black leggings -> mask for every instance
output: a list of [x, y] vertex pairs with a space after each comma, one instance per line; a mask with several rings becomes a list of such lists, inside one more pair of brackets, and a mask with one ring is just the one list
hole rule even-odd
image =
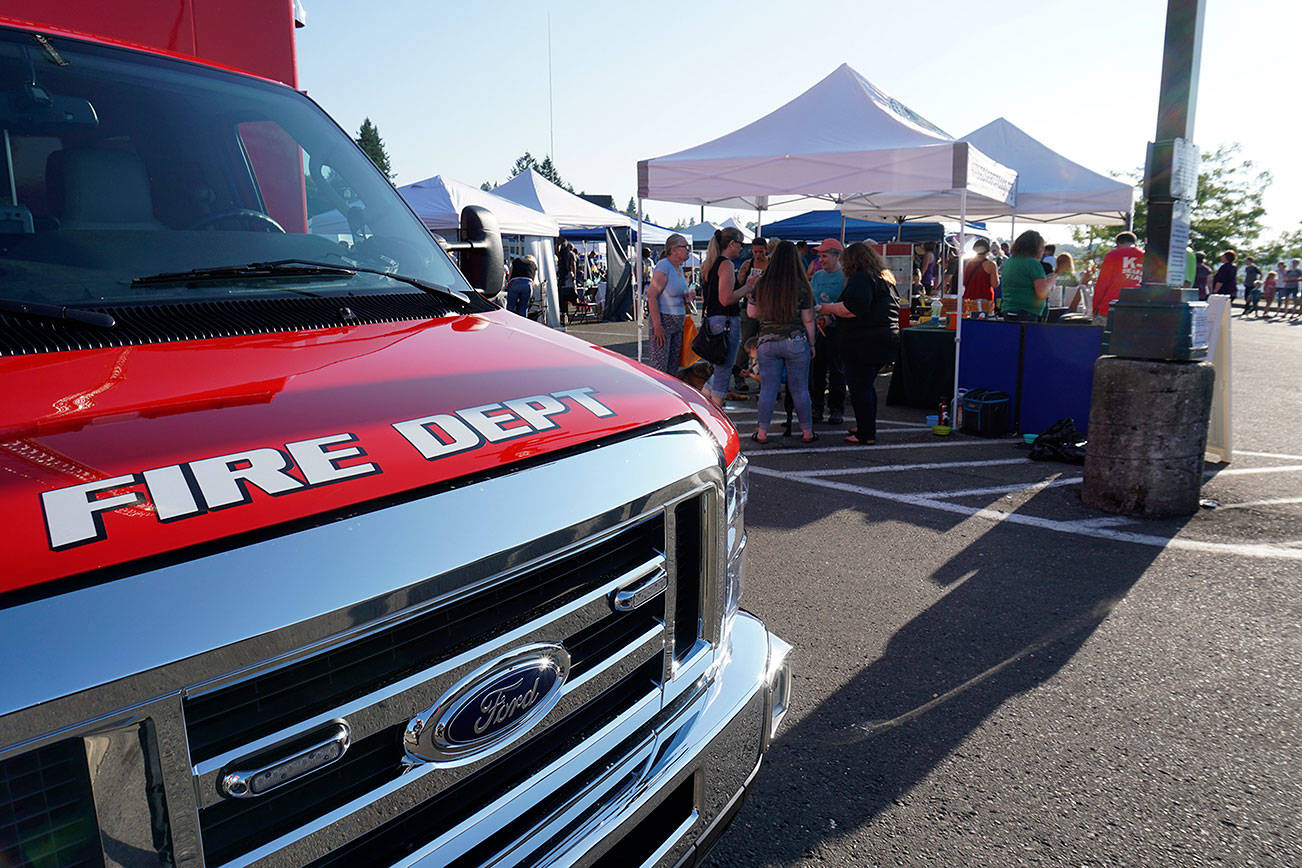
[[863, 359], [849, 357], [843, 359], [845, 380], [856, 421], [857, 437], [861, 442], [876, 439], [876, 417], [878, 400], [875, 385], [875, 380], [883, 365]]

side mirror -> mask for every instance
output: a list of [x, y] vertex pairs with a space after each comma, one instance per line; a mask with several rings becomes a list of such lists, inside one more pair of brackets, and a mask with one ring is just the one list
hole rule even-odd
[[462, 211], [460, 217], [460, 242], [448, 246], [459, 251], [462, 270], [470, 285], [491, 300], [504, 290], [504, 256], [498, 221], [490, 211], [480, 206], [468, 205]]

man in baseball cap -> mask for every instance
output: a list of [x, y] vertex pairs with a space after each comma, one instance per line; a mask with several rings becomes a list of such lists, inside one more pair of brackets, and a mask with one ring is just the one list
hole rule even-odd
[[[836, 317], [820, 318], [816, 334], [815, 351], [810, 370], [810, 391], [814, 422], [822, 423], [825, 403], [829, 412], [829, 424], [842, 423], [846, 389], [840, 361], [837, 356], [835, 340]], [[811, 286], [816, 303], [839, 302], [845, 281], [840, 262], [843, 246], [836, 238], [827, 238], [817, 247], [819, 268], [811, 275]]]

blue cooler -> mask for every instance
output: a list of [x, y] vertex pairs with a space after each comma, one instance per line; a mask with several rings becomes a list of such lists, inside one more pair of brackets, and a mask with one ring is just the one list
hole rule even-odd
[[1011, 403], [1009, 395], [1003, 391], [992, 389], [973, 389], [968, 391], [962, 399], [963, 421], [961, 430], [965, 433], [985, 437], [995, 437], [1007, 435], [1010, 431]]

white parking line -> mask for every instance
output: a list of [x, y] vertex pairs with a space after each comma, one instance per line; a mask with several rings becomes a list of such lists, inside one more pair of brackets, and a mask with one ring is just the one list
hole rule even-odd
[[1302, 471], [1302, 465], [1280, 465], [1269, 467], [1233, 468], [1222, 470], [1211, 470], [1205, 471], [1204, 476], [1208, 478], [1227, 476], [1249, 475], [1297, 471]]
[[930, 496], [892, 492], [760, 467], [752, 463], [749, 470], [752, 474], [881, 499], [965, 516], [982, 518], [997, 524], [1003, 522], [1090, 538], [1207, 553], [1237, 555], [1245, 557], [1302, 561], [1302, 549], [1272, 544], [1227, 543], [1193, 540], [1177, 537], [1172, 538], [1124, 531], [1098, 526], [1095, 519], [1062, 521], [940, 501]]
[[1273, 458], [1289, 460], [1302, 460], [1302, 455], [1247, 451], [1239, 450], [1234, 450], [1234, 455], [1240, 455], [1254, 457], [1258, 457]]
[[1263, 506], [1288, 505], [1302, 503], [1302, 497], [1283, 498], [1267, 499], [1237, 503], [1227, 504], [1222, 504], [1217, 508], [1222, 509], [1249, 508]]
[[820, 446], [810, 446], [776, 449], [747, 449], [747, 458], [810, 453], [814, 452], [825, 453], [858, 452], [874, 451], [886, 449], [904, 449], [975, 446], [988, 446], [992, 444], [988, 441], [978, 441], [961, 440], [957, 441], [931, 441], [868, 445]]
[[955, 498], [993, 494], [1001, 494], [1025, 491], [1034, 493], [1047, 488], [1082, 484], [1083, 477], [1074, 477], [1051, 480], [1028, 484], [1016, 484], [979, 488], [930, 492], [931, 497], [942, 498]]
[[811, 477], [819, 477], [905, 471], [911, 470], [1004, 465], [1026, 463], [1026, 458], [969, 461], [937, 462], [827, 469], [827, 470], [793, 471], [800, 476]]

